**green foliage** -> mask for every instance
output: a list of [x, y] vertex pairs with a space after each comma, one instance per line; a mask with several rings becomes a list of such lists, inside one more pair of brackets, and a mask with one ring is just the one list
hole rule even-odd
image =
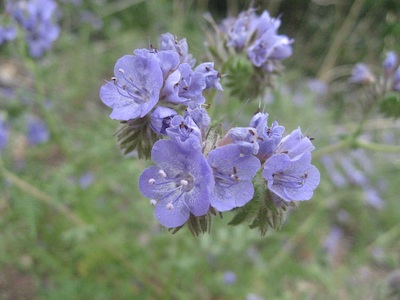
[[400, 95], [396, 94], [392, 93], [394, 94], [387, 95], [380, 103], [380, 111], [387, 117], [391, 117], [395, 119], [399, 118], [400, 116]]
[[[352, 184], [339, 188], [329, 181], [330, 171], [323, 169], [318, 158], [332, 150], [328, 145], [358, 127], [357, 99], [350, 97], [354, 104], [350, 110], [347, 99], [339, 99], [340, 85], [331, 86], [340, 101], [340, 108], [334, 111], [337, 101], [328, 106], [314, 90], [295, 89], [306, 86], [303, 73], [316, 76], [340, 24], [345, 20], [352, 2], [344, 1], [322, 6], [321, 1], [256, 1], [257, 7], [271, 9], [273, 16], [282, 13], [282, 34], [295, 37], [294, 55], [285, 65], [286, 69], [273, 94], [275, 100], [265, 107], [271, 118], [286, 126], [286, 134], [299, 125], [315, 137], [315, 163], [321, 171], [322, 182], [311, 201], [302, 202], [297, 209], [277, 205], [259, 182], [256, 191], [256, 200], [235, 211], [199, 219], [192, 218], [189, 227], [172, 234], [158, 225], [148, 201], [138, 192], [137, 183], [142, 170], [151, 162], [126, 157], [120, 153], [118, 143], [127, 154], [137, 149], [139, 157], [148, 157], [155, 136], [135, 124], [122, 123], [113, 139], [118, 123], [108, 118], [110, 111], [97, 97], [104, 78], [110, 78], [116, 59], [138, 47], [145, 47], [167, 30], [187, 39], [195, 57], [202, 62], [204, 30], [199, 24], [206, 6], [217, 7], [215, 1], [84, 1], [84, 8], [98, 14], [105, 27], [95, 30], [89, 23], [79, 24], [79, 10], [70, 5], [63, 12], [63, 31], [52, 52], [38, 62], [39, 78], [24, 66], [24, 59], [13, 46], [3, 44], [0, 50], [0, 88], [7, 88], [6, 75], [11, 75], [13, 86], [19, 89], [11, 99], [0, 94], [0, 110], [12, 121], [9, 145], [0, 154], [0, 299], [20, 298], [31, 299], [246, 299], [252, 294], [268, 299], [387, 299], [389, 294], [388, 276], [399, 267], [400, 239], [398, 197], [399, 154], [395, 152], [372, 151], [367, 154], [376, 163], [371, 176], [374, 183], [384, 185], [383, 197], [385, 206], [381, 211], [367, 206], [364, 193]], [[378, 65], [383, 49], [399, 50], [397, 17], [400, 7], [396, 1], [371, 1], [365, 3], [345, 43], [337, 53], [336, 65], [341, 66], [365, 59]], [[218, 139], [232, 120], [224, 116], [235, 116], [243, 105], [235, 100], [254, 98], [261, 88], [256, 85], [257, 75], [242, 57], [228, 62], [227, 70], [216, 64], [215, 68], [228, 75], [223, 78], [224, 94], [210, 107], [210, 115], [216, 116], [221, 125], [209, 132]], [[28, 145], [21, 119], [26, 112], [43, 113], [44, 107], [35, 102], [41, 96], [50, 100], [53, 131], [50, 142], [35, 146]], [[365, 121], [365, 135], [380, 143], [389, 138], [396, 147], [400, 138], [397, 123], [381, 118]], [[381, 109], [384, 116], [398, 117], [399, 98], [396, 93], [382, 100]], [[328, 252], [324, 245], [332, 226], [339, 226], [344, 231], [335, 252]], [[235, 126], [246, 126], [258, 103], [250, 102], [235, 120]], [[236, 283], [228, 284], [224, 278], [225, 271], [233, 271], [237, 277]], [[93, 182], [84, 186], [80, 180], [88, 172], [94, 175]], [[249, 230], [248, 226], [231, 226], [243, 222], [258, 230]], [[42, 88], [32, 88], [33, 78]], [[131, 142], [134, 135], [142, 137], [138, 142]], [[292, 101], [300, 93], [302, 102]], [[261, 214], [269, 217], [262, 223]], [[225, 10], [217, 13], [225, 17]], [[190, 230], [199, 237], [191, 237]]]

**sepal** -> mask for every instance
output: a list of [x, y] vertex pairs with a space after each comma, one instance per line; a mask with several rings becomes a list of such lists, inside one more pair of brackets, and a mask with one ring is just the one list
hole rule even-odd
[[114, 135], [116, 137], [118, 146], [124, 155], [131, 153], [132, 151], [136, 150], [139, 159], [149, 159], [151, 154], [151, 150], [154, 144], [162, 136], [157, 134], [151, 129], [150, 124], [150, 119], [147, 115], [145, 117], [127, 121], [122, 121], [118, 127]]

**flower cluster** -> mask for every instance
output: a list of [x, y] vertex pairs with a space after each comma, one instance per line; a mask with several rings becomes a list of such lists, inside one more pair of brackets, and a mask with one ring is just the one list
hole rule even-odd
[[195, 61], [189, 53], [186, 39], [177, 40], [172, 34], [168, 33], [161, 36], [160, 49], [138, 49], [134, 51], [134, 55], [125, 55], [116, 62], [114, 69], [114, 75], [109, 82], [101, 87], [100, 98], [105, 104], [113, 109], [110, 118], [126, 121], [144, 117], [150, 113], [152, 121], [152, 128], [158, 130], [158, 134], [163, 131], [163, 123], [178, 113], [167, 106], [182, 105], [193, 108], [205, 103], [205, 99], [202, 94], [205, 89], [212, 88], [222, 90], [219, 80], [220, 76], [218, 72], [213, 69], [213, 63], [203, 63], [193, 69]]
[[4, 43], [15, 39], [17, 34], [17, 31], [15, 27], [11, 25], [9, 25], [5, 27], [4, 26], [0, 26], [0, 46]]
[[[114, 77], [100, 88], [100, 99], [112, 109], [110, 117], [120, 121], [125, 128], [119, 130], [117, 137], [120, 141], [120, 146], [131, 145], [129, 152], [139, 145], [136, 140], [148, 137], [149, 129], [157, 139], [145, 141], [151, 144], [151, 158], [156, 165], [144, 170], [139, 179], [139, 190], [154, 206], [154, 215], [163, 227], [180, 229], [186, 222], [194, 235], [206, 230], [212, 215], [240, 208], [245, 208], [253, 199], [263, 197], [260, 205], [264, 207], [266, 201], [281, 207], [294, 201], [309, 200], [320, 181], [319, 171], [311, 163], [311, 152], [314, 148], [310, 139], [302, 134], [300, 127], [282, 139], [284, 128], [275, 121], [269, 126], [267, 113], [258, 112], [252, 118], [247, 127], [233, 127], [224, 136], [218, 126], [212, 126], [210, 117], [204, 107], [205, 101], [202, 91], [212, 88], [222, 91], [219, 72], [214, 69], [214, 63], [208, 62], [202, 63], [195, 67], [195, 61], [188, 52], [188, 47], [185, 39], [178, 40], [171, 33], [162, 34], [159, 50], [155, 48], [135, 50], [133, 55], [125, 55], [116, 62], [114, 69]], [[278, 27], [279, 21], [274, 19], [274, 31]], [[269, 31], [260, 25], [259, 30]], [[263, 13], [262, 20], [267, 17]]]
[[53, 43], [58, 37], [60, 32], [60, 28], [56, 23], [58, 15], [57, 14], [57, 3], [52, 0], [20, 0], [16, 1], [8, 1], [6, 5], [6, 10], [12, 17], [22, 28], [25, 32], [25, 38], [29, 48], [29, 52], [32, 57], [37, 58], [41, 57], [44, 53], [51, 48]]
[[282, 61], [292, 55], [292, 44], [294, 40], [285, 35], [278, 34], [278, 30], [281, 24], [280, 18], [271, 17], [270, 13], [265, 10], [259, 15], [254, 8], [250, 7], [247, 11], [242, 12], [236, 17], [230, 17], [217, 24], [210, 15], [204, 15], [212, 26], [211, 28], [212, 32], [207, 35], [208, 39], [206, 43], [208, 55], [215, 62], [221, 64], [226, 73], [227, 80], [226, 85], [230, 90], [230, 95], [241, 100], [252, 99], [259, 97], [265, 97], [268, 89], [274, 86], [276, 75], [281, 73], [283, 69]]
[[248, 10], [240, 13], [237, 18], [230, 18], [223, 21], [221, 28], [227, 37], [227, 46], [233, 47], [236, 52], [240, 52], [245, 51], [248, 57], [254, 66], [261, 68], [266, 72], [274, 72], [277, 68], [276, 62], [287, 58], [292, 55], [292, 46], [293, 40], [284, 35], [280, 35], [277, 33], [282, 21], [278, 18], [272, 18], [268, 11], [263, 11], [262, 15], [257, 15], [253, 7]]
[[371, 102], [366, 105], [367, 106], [372, 107], [375, 102], [380, 105], [380, 110], [387, 116], [396, 118], [400, 117], [400, 96], [398, 92], [400, 92], [400, 68], [398, 54], [393, 51], [387, 52], [382, 64], [381, 74], [376, 74], [371, 70], [369, 66], [364, 63], [357, 63], [352, 70], [349, 82], [364, 87], [373, 87], [373, 89], [369, 91]]

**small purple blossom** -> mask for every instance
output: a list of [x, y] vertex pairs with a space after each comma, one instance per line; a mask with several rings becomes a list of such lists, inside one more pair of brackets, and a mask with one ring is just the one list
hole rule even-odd
[[311, 164], [311, 152], [305, 152], [300, 157], [296, 157], [296, 159], [291, 159], [288, 154], [284, 153], [279, 154], [275, 154], [266, 161], [264, 165], [264, 169], [262, 173], [263, 177], [267, 180], [269, 189], [285, 201], [297, 201], [308, 200], [312, 197], [314, 189], [317, 187], [320, 181], [320, 174], [317, 168]]
[[259, 145], [257, 141], [257, 130], [253, 127], [235, 127], [230, 129], [227, 133], [222, 139], [219, 144], [219, 146], [222, 146], [234, 143], [240, 146], [241, 153], [245, 155], [252, 155], [250, 154], [256, 155], [259, 150]]
[[188, 116], [184, 118], [178, 115], [171, 120], [170, 125], [166, 130], [167, 135], [173, 140], [180, 144], [184, 148], [189, 150], [192, 149], [200, 149], [201, 147], [202, 137], [201, 132], [199, 128], [195, 122]]
[[51, 48], [53, 43], [58, 37], [60, 33], [60, 29], [56, 22], [57, 20], [57, 3], [52, 0], [32, 0], [28, 1], [8, 1], [7, 4], [6, 9], [10, 14], [24, 29], [26, 33], [26, 40], [28, 44], [30, 55], [35, 58], [41, 57], [45, 52]]
[[236, 274], [232, 271], [227, 271], [225, 272], [224, 272], [223, 276], [225, 284], [230, 285], [232, 285], [236, 283], [237, 279], [237, 278]]
[[304, 153], [313, 151], [315, 148], [310, 139], [302, 134], [300, 127], [294, 130], [287, 136], [282, 139], [278, 145], [276, 149], [275, 153], [284, 153], [288, 155], [290, 159], [294, 160], [302, 156]]
[[15, 39], [17, 35], [17, 31], [15, 27], [11, 25], [10, 25], [6, 27], [0, 26], [0, 45], [1, 45], [6, 42], [11, 41]]
[[251, 181], [261, 166], [259, 160], [255, 157], [251, 155], [243, 156], [241, 154], [240, 146], [233, 144], [223, 146], [210, 151], [208, 157], [208, 161], [213, 171], [215, 180], [215, 187], [212, 194], [211, 201], [211, 205], [219, 211], [228, 211], [236, 207], [242, 207], [253, 198], [254, 192], [254, 187]]
[[248, 48], [247, 54], [252, 63], [257, 67], [261, 67], [271, 60], [282, 60], [292, 55], [292, 45], [293, 41], [286, 36], [282, 35], [278, 35], [271, 29], [267, 31]]
[[188, 46], [187, 42], [185, 38], [178, 40], [175, 36], [170, 33], [166, 33], [161, 35], [160, 50], [173, 50], [179, 55], [181, 64], [182, 63], [187, 63], [192, 67], [193, 67], [195, 63], [195, 59], [193, 59], [192, 55], [188, 53]]
[[277, 146], [281, 140], [283, 133], [285, 129], [284, 127], [279, 125], [275, 120], [269, 128], [268, 123], [268, 114], [259, 112], [260, 113], [255, 114], [251, 120], [249, 126], [256, 128], [257, 134], [258, 136], [257, 141], [259, 145], [259, 150], [256, 156], [263, 162], [271, 156], [275, 151]]
[[202, 136], [205, 136], [209, 126], [211, 122], [211, 119], [207, 112], [203, 107], [199, 106], [193, 109], [192, 109], [188, 107], [185, 111], [184, 118], [185, 116], [185, 118], [189, 116], [196, 124], [199, 128], [201, 132]]
[[85, 172], [79, 179], [79, 184], [82, 189], [86, 189], [91, 185], [92, 185], [95, 179], [95, 175], [91, 172]]
[[390, 51], [386, 53], [385, 61], [384, 59], [383, 63], [383, 67], [386, 73], [390, 74], [394, 72], [394, 71], [398, 65], [398, 57], [397, 53], [393, 51]]
[[218, 71], [214, 70], [214, 63], [212, 62], [206, 62], [197, 66], [194, 70], [194, 72], [197, 72], [202, 73], [205, 78], [206, 85], [205, 89], [208, 89], [213, 88], [217, 90], [222, 91], [222, 87], [220, 83], [221, 75]]
[[1, 151], [6, 147], [8, 143], [9, 133], [9, 125], [2, 116], [0, 113], [0, 151]]
[[139, 189], [144, 196], [151, 198], [150, 203], [155, 206], [154, 215], [162, 225], [168, 228], [172, 228], [182, 226], [188, 219], [191, 213], [195, 216], [202, 216], [206, 214], [210, 206], [210, 196], [214, 186], [214, 180], [212, 171], [206, 159], [199, 149], [195, 149], [188, 151], [180, 146], [177, 142], [170, 140], [159, 140], [154, 144], [151, 155], [152, 159], [157, 166], [153, 166], [146, 169], [139, 178]]
[[164, 101], [170, 102], [176, 104], [180, 104], [188, 106], [193, 108], [202, 104], [206, 101], [202, 94], [203, 91], [206, 87], [206, 82], [205, 78], [202, 73], [198, 72], [194, 72], [191, 68], [189, 64], [183, 63], [179, 65], [178, 69], [168, 76], [165, 82], [163, 90], [161, 96]]
[[160, 93], [163, 83], [163, 75], [157, 58], [155, 53], [145, 50], [134, 51], [136, 55], [125, 55], [116, 62], [114, 69], [114, 76], [111, 81], [102, 86], [100, 90], [100, 98], [105, 104], [113, 109], [110, 117], [117, 120], [126, 120], [141, 118], [148, 114], [151, 110], [158, 102]]
[[394, 71], [393, 78], [392, 87], [393, 91], [395, 91], [399, 92], [400, 90], [400, 67], [398, 67], [395, 72]]
[[374, 82], [376, 80], [374, 75], [366, 64], [362, 63], [357, 63], [351, 72], [351, 76], [349, 80], [350, 83], [361, 84], [370, 84]]
[[178, 114], [176, 111], [170, 108], [161, 106], [159, 106], [155, 108], [155, 109], [150, 115], [150, 125], [153, 130], [157, 133], [164, 135], [167, 135], [166, 129], [170, 126], [172, 118]]
[[28, 129], [27, 133], [27, 137], [29, 144], [34, 145], [36, 145], [44, 143], [48, 141], [50, 137], [50, 132], [47, 126], [42, 119], [32, 116], [28, 116], [27, 121], [27, 125]]

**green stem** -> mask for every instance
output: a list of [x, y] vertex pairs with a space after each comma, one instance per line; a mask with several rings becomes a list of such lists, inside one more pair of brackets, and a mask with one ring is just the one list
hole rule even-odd
[[59, 124], [59, 122], [56, 118], [54, 114], [50, 112], [48, 108], [46, 108], [45, 101], [47, 95], [46, 90], [39, 68], [38, 63], [30, 59], [26, 64], [31, 73], [33, 74], [36, 94], [36, 103], [44, 120], [46, 124], [49, 129], [51, 138], [53, 139], [58, 146], [63, 156], [66, 157], [68, 156], [68, 148], [66, 143], [63, 138], [64, 135]]
[[400, 146], [394, 145], [390, 145], [375, 143], [371, 143], [359, 140], [358, 139], [355, 143], [357, 146], [362, 148], [370, 150], [379, 152], [396, 153], [400, 153]]
[[323, 156], [324, 155], [343, 149], [349, 146], [353, 143], [353, 140], [349, 138], [345, 139], [344, 139], [336, 143], [323, 148], [319, 150], [313, 152], [313, 158], [319, 158]]

